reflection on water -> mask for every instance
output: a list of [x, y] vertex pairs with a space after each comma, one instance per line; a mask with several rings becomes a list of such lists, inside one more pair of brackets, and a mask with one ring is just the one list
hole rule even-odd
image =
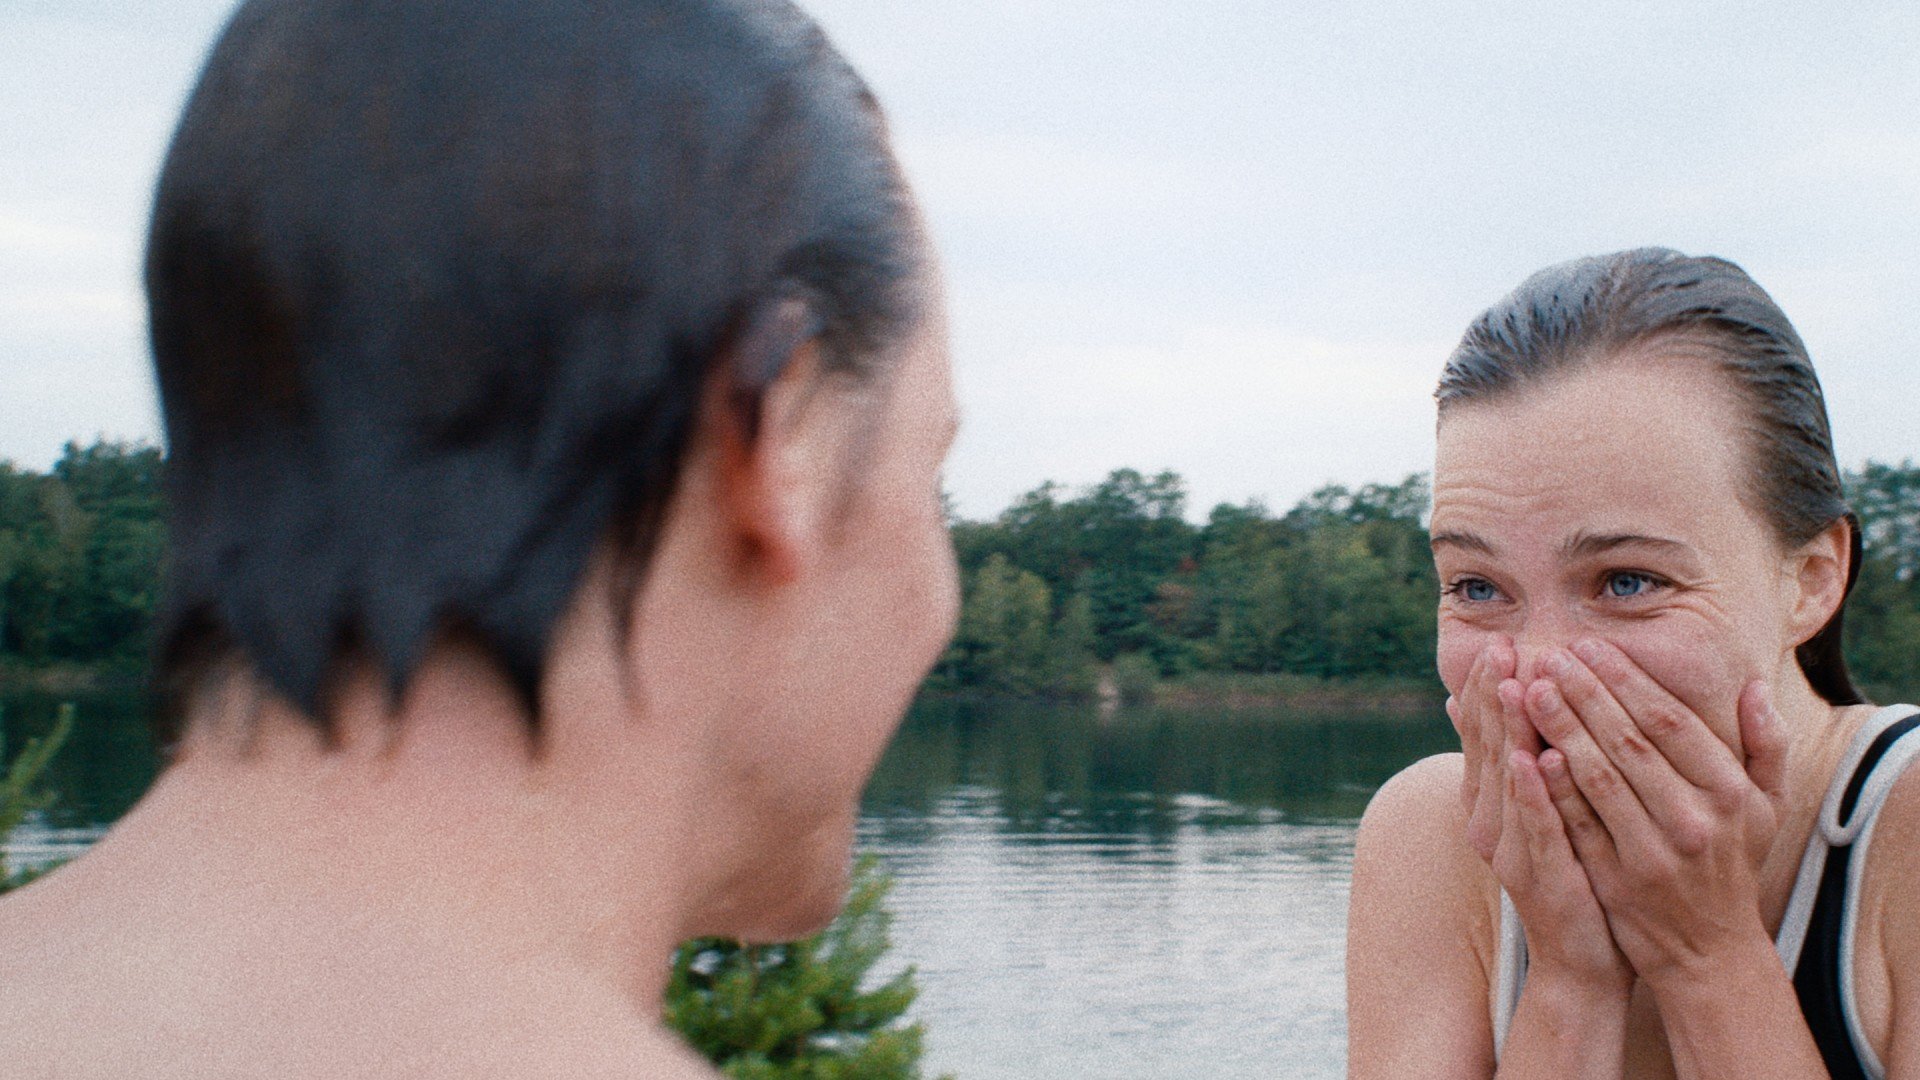
[[1344, 923], [1354, 828], [1371, 791], [1405, 763], [1448, 748], [1452, 736], [1443, 719], [1149, 710], [1102, 717], [1097, 710], [998, 703], [927, 703], [912, 714], [869, 788], [861, 845], [880, 854], [896, 876], [896, 958], [919, 966], [930, 1071], [1019, 1080], [1336, 1077], [1344, 1073]]
[[72, 700], [77, 706], [76, 723], [68, 739], [42, 776], [42, 784], [58, 796], [46, 811], [33, 814], [16, 829], [7, 846], [7, 864], [14, 869], [31, 869], [78, 853], [129, 808], [150, 783], [158, 767], [145, 717], [146, 697], [126, 693], [55, 696], [13, 693], [0, 698], [0, 745], [10, 761], [28, 739], [46, 734], [53, 726], [60, 703]]
[[[928, 1026], [928, 1075], [954, 1071], [962, 1080], [1157, 1080], [1161, 1078], [1338, 1077], [1344, 1062], [1342, 959], [1353, 829], [1371, 791], [1408, 761], [1450, 748], [1451, 733], [1438, 711], [1420, 718], [1263, 712], [1141, 709], [1103, 715], [1097, 709], [1000, 702], [926, 702], [910, 716], [869, 787], [859, 838], [895, 874], [895, 960], [919, 966], [922, 996], [914, 1011]], [[48, 774], [61, 802], [17, 833], [9, 854], [22, 866], [78, 849], [128, 808], [153, 777], [154, 762], [136, 697], [81, 697], [79, 726]], [[52, 724], [54, 699], [7, 698], [0, 724], [9, 753]]]

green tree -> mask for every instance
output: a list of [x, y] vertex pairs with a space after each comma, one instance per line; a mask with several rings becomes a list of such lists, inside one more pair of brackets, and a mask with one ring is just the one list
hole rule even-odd
[[678, 950], [666, 998], [666, 1020], [715, 1065], [734, 1080], [919, 1080], [923, 1029], [904, 1018], [917, 993], [911, 967], [873, 988], [866, 987], [875, 965], [888, 950], [891, 916], [882, 904], [891, 885], [868, 858], [857, 865], [847, 905], [833, 924], [819, 935], [792, 944], [751, 946], [724, 939], [696, 939]]
[[1920, 698], [1920, 467], [1907, 460], [1896, 466], [1871, 462], [1846, 478], [1849, 500], [1860, 518], [1864, 553], [1855, 588], [1848, 603], [1845, 630], [1846, 653], [1855, 676], [1871, 696], [1886, 700]]
[[1050, 634], [1052, 600], [1048, 587], [1037, 575], [1013, 565], [1004, 555], [996, 552], [977, 570], [965, 592], [961, 617], [953, 645], [966, 684], [1017, 694], [1038, 693], [1045, 689], [1053, 650]]
[[112, 661], [132, 667], [144, 659], [164, 543], [159, 484], [161, 453], [152, 447], [98, 441], [86, 448], [70, 442], [49, 475], [35, 475], [0, 464], [0, 654], [12, 654], [31, 663]]
[[45, 870], [22, 873], [13, 872], [7, 865], [4, 844], [14, 830], [29, 814], [47, 807], [54, 801], [54, 794], [41, 786], [41, 777], [49, 763], [71, 734], [74, 721], [74, 705], [66, 704], [60, 708], [54, 727], [45, 735], [28, 740], [0, 778], [0, 893], [22, 885]]
[[1049, 639], [1046, 692], [1059, 697], [1088, 697], [1095, 692], [1097, 681], [1097, 638], [1090, 599], [1083, 592], [1074, 592], [1062, 605]]

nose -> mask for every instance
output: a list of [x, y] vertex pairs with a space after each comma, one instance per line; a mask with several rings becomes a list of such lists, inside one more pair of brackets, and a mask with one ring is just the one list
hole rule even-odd
[[1564, 608], [1554, 605], [1528, 609], [1514, 633], [1516, 660], [1516, 677], [1525, 684], [1541, 676], [1541, 660], [1548, 651], [1565, 650], [1583, 635], [1585, 629], [1577, 616]]

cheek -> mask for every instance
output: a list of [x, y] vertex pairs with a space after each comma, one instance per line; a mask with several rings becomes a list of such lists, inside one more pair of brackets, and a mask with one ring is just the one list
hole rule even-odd
[[1640, 667], [1651, 678], [1708, 723], [1722, 740], [1732, 743], [1737, 736], [1736, 704], [1741, 691], [1756, 668], [1738, 639], [1705, 624], [1675, 620], [1656, 620], [1637, 626], [1623, 627], [1605, 636]]
[[900, 507], [896, 521], [905, 522], [889, 543], [892, 584], [878, 622], [891, 623], [883, 647], [898, 654], [914, 668], [912, 675], [916, 681], [925, 675], [949, 642], [956, 626], [961, 602], [958, 569], [943, 512], [912, 504]]

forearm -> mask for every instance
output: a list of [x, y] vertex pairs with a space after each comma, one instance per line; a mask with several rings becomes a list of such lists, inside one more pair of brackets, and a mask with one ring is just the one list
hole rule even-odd
[[1825, 1080], [1829, 1075], [1806, 1024], [1790, 980], [1770, 942], [1761, 936], [1737, 949], [1724, 950], [1696, 970], [1675, 970], [1647, 980], [1661, 1013], [1679, 1080]]
[[1528, 1080], [1532, 1078], [1555, 1078], [1559, 1080], [1620, 1080], [1624, 1067], [1624, 1047], [1628, 997], [1624, 989], [1603, 987], [1538, 969], [1530, 972], [1500, 1054], [1496, 1077], [1500, 1080]]

